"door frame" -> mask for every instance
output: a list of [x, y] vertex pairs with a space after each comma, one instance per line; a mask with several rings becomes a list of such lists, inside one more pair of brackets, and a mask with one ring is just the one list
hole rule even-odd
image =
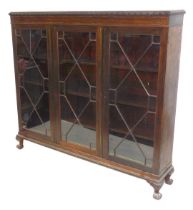
[[103, 53], [103, 57], [105, 61], [105, 63], [103, 60], [103, 78], [106, 78], [104, 82], [104, 99], [103, 106], [104, 104], [103, 117], [103, 122], [104, 122], [102, 127], [103, 131], [102, 132], [103, 158], [106, 159], [114, 161], [129, 166], [137, 168], [151, 172], [154, 171], [155, 159], [156, 154], [159, 149], [159, 138], [158, 134], [160, 130], [158, 113], [161, 108], [161, 107], [160, 103], [156, 103], [155, 119], [154, 138], [153, 154], [152, 161], [152, 166], [150, 167], [140, 164], [136, 162], [120, 160], [117, 158], [113, 158], [109, 156], [109, 127], [108, 129], [109, 121], [109, 110], [108, 106], [109, 96], [108, 92], [110, 73], [110, 63], [109, 65], [110, 57], [110, 33], [113, 32], [125, 33], [126, 32], [135, 35], [151, 35], [151, 34], [160, 36], [160, 48], [158, 64], [159, 63], [158, 69], [157, 82], [157, 98], [161, 97], [160, 96], [159, 86], [160, 87], [159, 81], [162, 76], [162, 68], [163, 68], [161, 64], [162, 56], [162, 44], [163, 28], [159, 27], [144, 27], [138, 26], [134, 27], [128, 26], [110, 26], [108, 27], [103, 27], [103, 49], [104, 47]]
[[[12, 27], [12, 35], [13, 49], [14, 63], [15, 75], [16, 91], [17, 105], [18, 115], [19, 135], [22, 135], [28, 138], [33, 138], [44, 141], [54, 141], [53, 117], [52, 112], [52, 108], [51, 96], [52, 92], [51, 85], [51, 75], [52, 67], [51, 69], [52, 64], [51, 53], [51, 47], [50, 42], [51, 38], [50, 33], [50, 29], [51, 29], [49, 25], [37, 24], [13, 24]], [[15, 35], [16, 30], [21, 30], [24, 29], [28, 29], [28, 30], [32, 29], [36, 29], [41, 30], [45, 29], [47, 33], [47, 51], [48, 73], [48, 77], [49, 83], [48, 81], [49, 89], [49, 106], [50, 126], [50, 136], [47, 136], [43, 134], [38, 133], [34, 131], [31, 131], [27, 129], [24, 129], [22, 123], [22, 119], [21, 115], [22, 115], [21, 107], [20, 88], [19, 86], [20, 80], [18, 68], [17, 55], [17, 40], [16, 33]]]
[[[102, 27], [95, 26], [79, 25], [75, 25], [71, 26], [67, 25], [54, 25], [52, 28], [52, 32], [53, 62], [53, 79], [54, 93], [55, 99], [54, 97], [56, 119], [55, 120], [56, 124], [55, 129], [55, 142], [60, 145], [66, 149], [74, 149], [85, 152], [89, 154], [100, 156], [102, 156], [102, 135], [101, 130], [102, 116], [101, 112], [102, 112], [101, 108], [102, 94], [102, 42]], [[93, 151], [82, 146], [77, 145], [72, 143], [63, 141], [62, 139], [61, 130], [61, 119], [60, 98], [59, 75], [59, 60], [58, 45], [57, 32], [60, 30], [68, 32], [96, 32], [96, 150]]]

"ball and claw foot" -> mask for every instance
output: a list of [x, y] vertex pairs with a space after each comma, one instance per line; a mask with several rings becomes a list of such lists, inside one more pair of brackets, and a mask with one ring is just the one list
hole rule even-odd
[[160, 200], [162, 198], [162, 194], [159, 192], [164, 182], [164, 181], [163, 179], [160, 183], [150, 182], [149, 183], [154, 189], [153, 198], [157, 200]]
[[159, 200], [162, 198], [162, 194], [159, 192], [154, 192], [153, 197], [154, 199]]
[[23, 144], [23, 138], [21, 138], [21, 137], [17, 135], [16, 138], [17, 141], [19, 142], [16, 146], [16, 148], [21, 149], [24, 147]]
[[23, 145], [19, 143], [19, 144], [16, 145], [16, 148], [21, 149], [23, 148]]
[[172, 185], [173, 181], [173, 179], [167, 178], [165, 178], [165, 183], [169, 185]]
[[154, 199], [159, 200], [162, 198], [162, 194], [159, 192], [161, 188], [164, 183], [164, 182], [169, 185], [170, 185], [174, 182], [173, 181], [171, 178], [172, 173], [174, 172], [174, 168], [172, 166], [172, 168], [169, 172], [165, 177], [166, 178], [164, 178], [159, 182], [148, 181], [149, 184], [154, 188], [154, 192], [153, 197]]

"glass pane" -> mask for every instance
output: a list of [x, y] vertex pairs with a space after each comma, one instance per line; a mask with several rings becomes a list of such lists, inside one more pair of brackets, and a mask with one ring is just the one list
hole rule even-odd
[[46, 30], [36, 29], [20, 29], [16, 30], [17, 44], [17, 53], [18, 69], [20, 80], [20, 88], [21, 110], [21, 116], [23, 123], [23, 128], [45, 135], [50, 135], [50, 128], [49, 105], [49, 95], [48, 84], [49, 80], [48, 76], [47, 53], [47, 43]]
[[60, 92], [61, 114], [61, 121], [62, 139], [67, 142], [79, 145], [87, 148], [91, 150], [96, 150], [96, 32], [69, 32], [59, 31], [58, 34], [59, 65], [60, 73]]
[[110, 35], [110, 71], [109, 104], [109, 155], [113, 157], [116, 160], [123, 163], [129, 164], [129, 162], [134, 162], [151, 168], [153, 157], [154, 135], [155, 113], [157, 93], [157, 86], [158, 66], [159, 58], [160, 40], [159, 36], [147, 35], [136, 35], [124, 33], [112, 32]]

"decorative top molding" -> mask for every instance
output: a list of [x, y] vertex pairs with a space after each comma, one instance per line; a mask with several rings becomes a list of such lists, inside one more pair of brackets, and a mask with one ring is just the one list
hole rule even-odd
[[166, 16], [183, 14], [186, 12], [183, 10], [172, 10], [170, 11], [56, 11], [52, 12], [54, 11], [33, 12], [29, 11], [30, 12], [10, 12], [9, 15], [12, 16], [72, 16], [112, 16], [116, 15], [117, 16]]

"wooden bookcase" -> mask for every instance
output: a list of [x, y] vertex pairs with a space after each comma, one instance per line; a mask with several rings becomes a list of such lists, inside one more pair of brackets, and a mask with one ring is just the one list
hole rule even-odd
[[184, 11], [138, 11], [134, 12], [14, 12], [10, 13], [11, 18], [14, 56], [19, 128], [19, 132], [16, 138], [19, 142], [18, 148], [23, 148], [23, 139], [28, 140], [121, 171], [147, 180], [154, 188], [154, 198], [160, 199], [162, 195], [159, 191], [165, 181], [168, 185], [172, 183], [170, 177], [174, 170], [172, 164], [172, 151], [175, 116], [181, 35]]

